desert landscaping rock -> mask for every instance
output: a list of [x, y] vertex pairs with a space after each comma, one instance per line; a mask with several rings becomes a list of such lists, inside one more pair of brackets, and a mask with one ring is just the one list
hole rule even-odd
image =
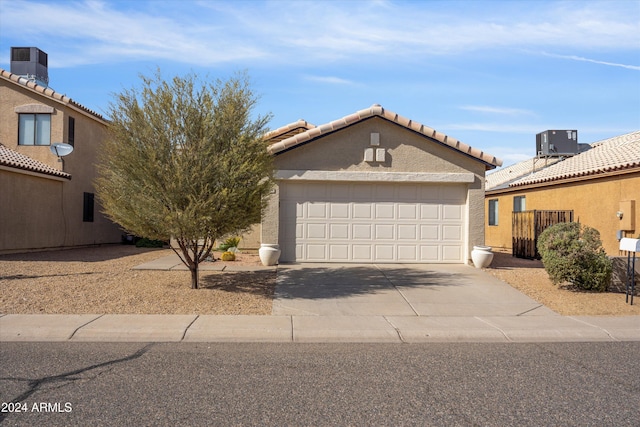
[[[244, 251], [222, 271], [206, 270], [200, 272], [202, 290], [191, 290], [189, 272], [185, 270], [157, 271], [132, 269], [137, 266], [172, 254], [171, 249], [143, 249], [125, 245], [107, 246], [0, 256], [0, 313], [7, 314], [168, 314], [229, 315], [271, 315], [276, 279], [276, 271], [235, 271], [241, 266], [248, 270], [261, 265], [256, 251]], [[540, 261], [513, 258], [510, 254], [496, 253], [492, 265], [484, 271], [500, 279], [559, 314], [569, 316], [640, 315], [640, 301], [632, 306], [625, 302], [625, 294], [582, 292], [552, 285]]]

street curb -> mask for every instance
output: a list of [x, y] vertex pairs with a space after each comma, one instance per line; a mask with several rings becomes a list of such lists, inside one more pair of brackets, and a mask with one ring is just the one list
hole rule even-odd
[[3, 314], [0, 318], [0, 342], [287, 342], [292, 343], [315, 342], [368, 342], [391, 343], [458, 342], [593, 342], [640, 341], [640, 316], [617, 317], [607, 316], [484, 316], [466, 317], [444, 316], [324, 316], [274, 315], [270, 316], [200, 315], [73, 315], [39, 314], [35, 315]]

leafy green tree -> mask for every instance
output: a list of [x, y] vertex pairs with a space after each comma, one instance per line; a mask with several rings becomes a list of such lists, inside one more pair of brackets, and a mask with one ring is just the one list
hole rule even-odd
[[109, 106], [109, 136], [98, 165], [97, 194], [105, 214], [129, 233], [149, 239], [165, 240], [172, 236], [179, 248], [172, 247], [191, 272], [191, 288], [198, 289], [198, 265], [212, 253], [215, 240], [227, 235], [241, 233], [258, 221], [266, 200], [265, 196], [273, 184], [273, 163], [262, 139], [270, 116], [250, 117], [258, 99], [251, 88], [246, 73], [240, 73], [225, 81], [203, 82], [194, 74], [165, 81], [158, 70], [153, 77], [141, 76], [142, 88], [122, 91]]

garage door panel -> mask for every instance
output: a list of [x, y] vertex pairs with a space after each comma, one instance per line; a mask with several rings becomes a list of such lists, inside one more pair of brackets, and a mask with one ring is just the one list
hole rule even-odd
[[420, 200], [427, 201], [435, 201], [437, 202], [441, 200], [441, 187], [437, 186], [420, 186], [420, 190], [419, 194]]
[[418, 247], [415, 245], [398, 245], [397, 250], [397, 257], [398, 261], [403, 262], [414, 262], [419, 261], [417, 255], [418, 251]]
[[350, 205], [347, 203], [331, 203], [330, 208], [330, 219], [348, 219], [350, 216]]
[[329, 238], [332, 240], [339, 240], [341, 239], [346, 240], [350, 239], [349, 234], [350, 225], [347, 223], [341, 224], [329, 224]]
[[372, 208], [371, 203], [354, 203], [352, 206], [352, 213], [353, 211], [352, 219], [372, 219]]
[[327, 238], [326, 227], [327, 229], [327, 224], [308, 223], [307, 226], [307, 232], [305, 237], [308, 239], [319, 239], [326, 240]]
[[327, 258], [327, 244], [307, 244], [305, 250], [306, 248], [306, 256], [307, 260], [312, 261], [325, 261]]
[[372, 224], [353, 224], [353, 233], [352, 235], [354, 240], [371, 240], [372, 236]]
[[394, 186], [388, 185], [376, 185], [374, 195], [376, 201], [391, 201], [396, 199], [395, 189]]
[[435, 245], [420, 245], [420, 262], [438, 262], [440, 258], [440, 246], [433, 244]]
[[349, 201], [352, 199], [351, 194], [351, 187], [344, 185], [331, 185], [329, 191], [330, 196], [332, 201]]
[[420, 218], [423, 220], [440, 220], [440, 206], [436, 204], [426, 204], [422, 203], [420, 207]]
[[442, 225], [442, 240], [447, 241], [462, 241], [462, 227], [458, 225]]
[[328, 199], [328, 184], [324, 183], [309, 183], [305, 184], [307, 187], [304, 191], [305, 195], [309, 200], [313, 200], [324, 201]]
[[350, 262], [444, 262], [459, 263], [464, 261], [465, 239], [466, 186], [381, 183], [301, 183], [283, 182], [281, 186], [280, 221], [280, 240], [283, 261]]
[[461, 259], [462, 253], [462, 249], [461, 245], [453, 245], [449, 246], [444, 244], [442, 247], [442, 261], [448, 261], [457, 262]]
[[439, 240], [440, 232], [440, 226], [437, 224], [430, 224], [426, 225], [420, 225], [420, 240], [428, 240], [435, 241]]
[[398, 233], [397, 231], [398, 240], [413, 240], [413, 241], [417, 240], [417, 225], [413, 224], [399, 224], [397, 227]]
[[462, 206], [456, 205], [443, 205], [442, 209], [443, 213], [443, 220], [447, 220], [460, 221], [462, 218]]
[[392, 203], [387, 203], [383, 202], [375, 204], [375, 213], [376, 219], [385, 220], [391, 220], [395, 218], [395, 205]]
[[373, 261], [372, 252], [372, 245], [367, 245], [353, 244], [352, 247], [352, 257], [353, 261], [369, 262]]
[[395, 239], [395, 226], [392, 224], [375, 224], [375, 240], [391, 240]]
[[349, 252], [349, 244], [329, 244], [329, 250], [330, 258], [334, 261], [348, 262], [350, 257]]
[[382, 262], [388, 262], [395, 261], [395, 245], [391, 244], [387, 245], [381, 244], [374, 245], [375, 260]]
[[403, 185], [401, 186], [396, 186], [396, 200], [413, 202], [418, 200], [418, 187], [415, 185]]
[[352, 188], [350, 194], [351, 200], [366, 200], [368, 201], [373, 200], [373, 192], [374, 188], [371, 184], [365, 183], [359, 183], [355, 184], [351, 184]]
[[419, 207], [418, 205], [414, 204], [398, 204], [398, 219], [403, 220], [417, 220], [418, 216], [417, 212]]
[[321, 203], [315, 202], [307, 204], [307, 218], [312, 219], [327, 219], [326, 208], [327, 203]]
[[447, 186], [442, 186], [441, 194], [439, 198], [440, 200], [447, 201], [447, 203], [453, 202], [457, 202], [457, 204], [462, 204], [466, 203], [466, 188], [462, 186], [457, 186], [449, 185]]

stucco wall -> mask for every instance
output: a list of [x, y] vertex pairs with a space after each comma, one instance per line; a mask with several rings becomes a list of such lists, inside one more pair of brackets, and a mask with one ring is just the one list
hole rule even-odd
[[485, 202], [485, 211], [488, 219], [488, 201], [497, 198], [499, 206], [498, 226], [489, 226], [486, 219], [486, 242], [489, 246], [511, 250], [512, 229], [511, 231], [513, 200], [514, 196], [526, 196], [526, 210], [574, 210], [574, 220], [596, 229], [600, 232], [605, 250], [609, 255], [618, 255], [619, 242], [616, 237], [616, 231], [620, 229], [621, 221], [616, 217], [616, 213], [620, 208], [620, 201], [635, 200], [635, 230], [628, 232], [626, 237], [637, 237], [640, 233], [640, 172], [630, 174], [619, 175], [596, 179], [591, 179], [568, 183], [517, 191], [511, 191], [497, 195], [487, 194]]
[[66, 223], [63, 215], [51, 214], [60, 211], [63, 205], [61, 200], [64, 182], [9, 172], [0, 170], [0, 215], [0, 251], [10, 249], [27, 249], [41, 247], [55, 247], [64, 245]]
[[[469, 193], [467, 218], [469, 223], [469, 253], [473, 245], [484, 244], [484, 164], [455, 150], [440, 144], [381, 118], [375, 117], [361, 122], [276, 156], [274, 163], [277, 170], [313, 170], [375, 172], [379, 173], [390, 172], [432, 173], [442, 174], [471, 172], [474, 176], [474, 182], [468, 185]], [[276, 192], [272, 195], [271, 202], [263, 217], [262, 230], [262, 241], [266, 243], [276, 243], [278, 238], [278, 189], [276, 185]], [[384, 163], [369, 163], [364, 161], [364, 150], [370, 147], [370, 133], [379, 133], [380, 147], [386, 149], [386, 158]]]
[[[12, 83], [0, 79], [0, 143], [14, 150], [55, 168], [71, 174], [73, 179], [61, 181], [27, 175], [17, 172], [2, 171], [2, 202], [0, 206], [0, 252], [120, 242], [121, 232], [118, 227], [100, 213], [101, 209], [96, 199], [93, 222], [83, 222], [83, 192], [95, 193], [93, 182], [96, 177], [95, 163], [106, 131], [106, 124], [103, 120]], [[75, 118], [75, 138], [74, 151], [61, 162], [50, 150], [50, 146], [18, 146], [18, 115], [14, 108], [31, 104], [44, 105], [53, 109], [51, 116], [51, 142], [68, 142], [68, 117]]]

